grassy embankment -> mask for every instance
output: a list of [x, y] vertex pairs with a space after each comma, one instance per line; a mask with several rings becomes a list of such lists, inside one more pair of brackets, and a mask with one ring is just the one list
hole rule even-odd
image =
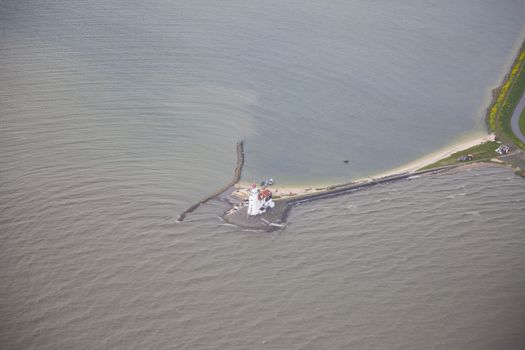
[[523, 43], [509, 73], [501, 86], [493, 91], [493, 101], [488, 110], [487, 117], [487, 122], [489, 130], [495, 133], [498, 139], [507, 144], [520, 148], [525, 149], [525, 144], [520, 141], [512, 131], [510, 122], [513, 113], [525, 90], [525, 43]]
[[[525, 91], [525, 41], [521, 47], [519, 53], [514, 61], [510, 71], [506, 76], [501, 86], [493, 91], [493, 100], [487, 111], [486, 121], [489, 131], [494, 133], [498, 140], [512, 147], [525, 149], [525, 144], [520, 141], [514, 134], [511, 127], [511, 119], [514, 111]], [[487, 142], [468, 149], [455, 153], [450, 156], [430, 165], [426, 166], [422, 170], [430, 169], [442, 166], [460, 164], [459, 157], [469, 154], [473, 155], [473, 162], [488, 160], [499, 155], [494, 150], [500, 145], [496, 142]], [[525, 110], [520, 115], [520, 130], [525, 131]]]
[[524, 136], [525, 134], [525, 108], [524, 108], [521, 113], [519, 121], [519, 126], [521, 131]]
[[[494, 151], [501, 145], [495, 141], [490, 141], [474, 146], [470, 148], [454, 153], [448, 157], [440, 160], [419, 170], [424, 170], [461, 163], [464, 164], [483, 161], [487, 161], [499, 155]], [[461, 162], [457, 158], [470, 154], [473, 156], [473, 161]]]

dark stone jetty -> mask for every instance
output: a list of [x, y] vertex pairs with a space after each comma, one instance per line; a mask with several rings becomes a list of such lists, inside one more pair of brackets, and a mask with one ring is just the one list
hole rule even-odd
[[383, 184], [410, 178], [415, 176], [427, 174], [435, 174], [459, 166], [453, 165], [429, 170], [407, 173], [398, 174], [370, 180], [365, 182], [351, 183], [333, 186], [326, 190], [314, 193], [301, 195], [283, 199], [276, 199], [274, 208], [263, 214], [255, 216], [247, 216], [247, 207], [243, 207], [233, 212], [228, 211], [222, 217], [224, 221], [242, 228], [271, 231], [278, 229], [284, 228], [289, 213], [293, 206], [322, 199], [330, 198], [350, 193], [379, 184]]
[[186, 209], [179, 217], [177, 221], [182, 222], [188, 214], [194, 211], [201, 205], [212, 199], [216, 199], [229, 202], [233, 207], [222, 215], [224, 221], [242, 228], [260, 230], [271, 231], [284, 228], [289, 213], [293, 206], [317, 200], [335, 197], [356, 191], [376, 185], [406, 179], [420, 175], [438, 173], [461, 165], [455, 165], [442, 167], [429, 170], [399, 174], [358, 182], [354, 182], [332, 186], [322, 191], [274, 200], [275, 207], [263, 214], [255, 216], [247, 216], [247, 207], [242, 207], [242, 199], [232, 195], [233, 187], [240, 181], [245, 160], [244, 151], [244, 144], [242, 140], [237, 143], [237, 163], [232, 181], [208, 196]]
[[182, 213], [177, 220], [179, 222], [183, 221], [187, 215], [195, 210], [201, 205], [205, 203], [214, 198], [218, 197], [225, 192], [232, 188], [235, 184], [239, 182], [241, 177], [245, 159], [244, 154], [244, 143], [242, 140], [236, 143], [237, 156], [237, 160], [236, 167], [234, 171], [234, 175], [232, 181], [200, 201], [191, 206]]

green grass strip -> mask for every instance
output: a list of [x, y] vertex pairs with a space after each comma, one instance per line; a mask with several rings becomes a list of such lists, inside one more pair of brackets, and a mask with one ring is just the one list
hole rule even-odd
[[494, 98], [493, 102], [489, 108], [487, 115], [487, 122], [490, 130], [496, 134], [498, 138], [504, 142], [514, 144], [519, 147], [525, 149], [525, 145], [513, 134], [510, 122], [513, 113], [525, 90], [525, 42], [521, 48], [519, 53], [515, 60], [509, 73], [506, 77], [501, 87], [494, 91]]
[[524, 108], [521, 113], [519, 119], [519, 127], [520, 129], [522, 134], [525, 135], [525, 108]]
[[[419, 170], [426, 170], [439, 167], [453, 165], [461, 163], [462, 164], [466, 164], [474, 162], [485, 161], [489, 160], [500, 155], [494, 151], [500, 146], [500, 143], [493, 141], [488, 141], [486, 142], [472, 147], [465, 150], [454, 153], [448, 157], [440, 160]], [[473, 156], [473, 161], [463, 162], [459, 161], [458, 158], [469, 154]]]

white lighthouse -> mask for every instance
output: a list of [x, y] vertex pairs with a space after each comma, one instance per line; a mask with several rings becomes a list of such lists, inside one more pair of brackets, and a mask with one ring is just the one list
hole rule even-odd
[[254, 216], [259, 215], [266, 212], [267, 209], [275, 207], [275, 204], [272, 199], [272, 193], [267, 189], [259, 190], [254, 182], [250, 190], [248, 208], [246, 213], [250, 216]]

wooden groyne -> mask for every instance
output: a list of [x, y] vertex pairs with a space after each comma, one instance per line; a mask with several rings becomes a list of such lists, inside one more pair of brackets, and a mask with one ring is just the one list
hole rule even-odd
[[227, 191], [232, 187], [238, 182], [240, 181], [244, 164], [245, 157], [244, 156], [244, 141], [240, 140], [236, 145], [237, 155], [237, 161], [235, 169], [233, 178], [231, 182], [219, 189], [207, 197], [201, 200], [184, 211], [179, 217], [177, 221], [181, 222], [185, 219], [186, 215], [194, 211], [201, 205]]

